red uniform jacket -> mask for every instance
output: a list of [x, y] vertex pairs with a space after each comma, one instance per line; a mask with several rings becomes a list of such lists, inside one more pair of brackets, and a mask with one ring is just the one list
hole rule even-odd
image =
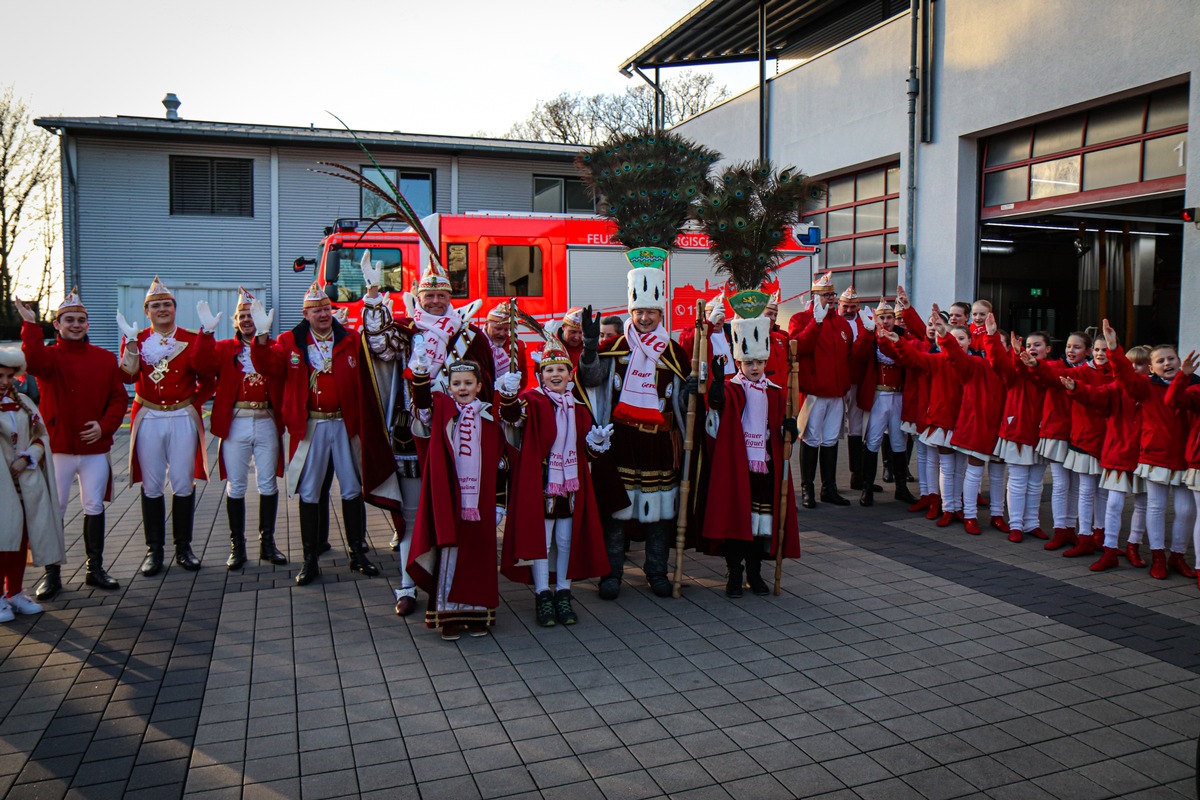
[[[1140, 406], [1115, 381], [1093, 387], [1077, 381], [1075, 390], [1067, 393], [1069, 398], [1085, 408], [1088, 413], [1107, 423], [1105, 438], [1099, 459], [1102, 469], [1131, 472], [1136, 469], [1140, 452], [1141, 414]], [[1124, 350], [1120, 348], [1108, 354], [1110, 359], [1124, 358]]]
[[[715, 438], [708, 439], [708, 487], [721, 487], [719, 491], [709, 492], [705, 506], [701, 534], [702, 540], [697, 549], [710, 553], [717, 553], [721, 542], [728, 540], [751, 541], [751, 506], [750, 489], [747, 479], [750, 472], [741, 418], [745, 403], [745, 390], [731, 379], [725, 381], [725, 405], [720, 411], [720, 421]], [[767, 421], [769, 436], [769, 461], [773, 471], [774, 495], [773, 503], [774, 525], [778, 527], [781, 504], [782, 479], [779, 471], [784, 463], [782, 426], [786, 408], [785, 390], [768, 388]], [[793, 484], [789, 473], [786, 486], [786, 502], [781, 505], [786, 515], [782, 554], [788, 558], [799, 558], [801, 554]], [[772, 535], [770, 552], [773, 557], [776, 552], [776, 536]]]
[[[248, 376], [242, 369], [239, 358], [244, 346], [240, 338], [234, 338], [213, 343], [218, 379], [217, 390], [214, 398], [209, 422], [210, 432], [221, 440], [228, 438], [234, 414], [234, 403], [239, 400], [241, 390]], [[282, 378], [261, 373], [266, 382], [265, 393], [278, 434], [282, 435], [283, 382]], [[226, 478], [225, 466], [219, 449], [218, 454], [219, 474], [222, 479]], [[281, 449], [276, 475], [283, 476], [283, 454]]]
[[[914, 424], [919, 430], [922, 426], [922, 417], [928, 405], [929, 380], [927, 374], [906, 371], [901, 410], [901, 421]], [[914, 349], [924, 352], [928, 349], [927, 328], [920, 316], [911, 306], [903, 310], [899, 316], [904, 328], [905, 336]]]
[[[885, 364], [879, 359], [878, 339], [873, 331], [860, 334], [870, 340], [869, 347], [865, 345], [855, 350], [854, 355], [855, 359], [862, 364], [861, 376], [856, 396], [857, 407], [865, 411], [870, 411], [873, 407], [875, 397], [879, 385], [893, 386], [902, 391], [902, 421], [905, 404], [915, 400], [919, 393], [919, 386], [910, 391], [909, 380], [905, 370], [899, 363]], [[896, 327], [895, 332], [906, 339], [915, 349], [921, 349], [926, 327], [914, 312], [919, 329], [919, 339], [905, 327]], [[912, 309], [905, 309], [906, 314]]]
[[[475, 521], [462, 520], [459, 502], [458, 482], [448, 430], [458, 414], [456, 401], [441, 392], [434, 392], [432, 398], [431, 435], [422, 468], [421, 492], [407, 567], [408, 572], [418, 586], [432, 596], [436, 596], [439, 548], [458, 547], [456, 569], [447, 599], [451, 602], [493, 608], [499, 606], [496, 558], [496, 521], [494, 515], [494, 502], [502, 440], [499, 423], [493, 418], [484, 416], [481, 434], [480, 519]], [[485, 403], [483, 413], [491, 415], [490, 407]]]
[[1192, 469], [1200, 469], [1200, 384], [1196, 384], [1194, 376], [1189, 376], [1179, 371], [1171, 383], [1166, 398], [1168, 404], [1178, 410], [1190, 412], [1190, 427], [1185, 455], [1188, 467]]
[[1030, 370], [1026, 369], [1016, 353], [1011, 353], [1012, 365], [999, 434], [999, 438], [1021, 445], [1032, 447], [1036, 446], [1040, 437], [1040, 424], [1044, 403], [1045, 389]]
[[1064, 388], [1059, 380], [1059, 376], [1066, 375], [1075, 378], [1074, 372], [1080, 367], [1071, 366], [1061, 359], [1053, 361], [1039, 361], [1032, 370], [1035, 378], [1045, 390], [1040, 428], [1040, 438], [1067, 441], [1071, 440], [1072, 414], [1071, 403], [1065, 396]]
[[[1088, 412], [1087, 408], [1080, 404], [1074, 402], [1071, 406], [1071, 427], [1070, 446], [1098, 459], [1102, 453], [1107, 425], [1102, 417]], [[1106, 365], [1097, 367], [1090, 362], [1085, 366], [1074, 370], [1070, 376], [1078, 383], [1097, 387], [1112, 382], [1112, 366]]]
[[[984, 334], [977, 339], [985, 346], [986, 357], [975, 356], [964, 352], [956, 339], [950, 335], [939, 337], [939, 343], [963, 387], [961, 399], [951, 441], [953, 446], [988, 456], [992, 454], [995, 448], [1005, 399], [1001, 374], [1004, 364], [1010, 365], [999, 337]], [[998, 360], [1003, 366], [997, 367]]]
[[929, 376], [929, 390], [923, 425], [919, 426], [921, 433], [930, 428], [952, 429], [957, 420], [963, 392], [962, 382], [952, 368], [945, 352], [930, 353], [919, 351], [909, 344], [904, 338], [895, 343], [883, 338], [880, 342], [886, 353], [912, 372], [916, 371]]
[[[693, 356], [695, 344], [695, 326], [690, 326], [683, 329], [680, 334], [679, 345], [686, 354], [689, 364]], [[717, 329], [712, 323], [705, 321], [707, 339], [705, 355], [705, 361], [710, 364], [714, 356], [712, 345], [712, 337]], [[733, 353], [731, 331], [724, 330], [731, 354]], [[714, 377], [709, 369], [708, 384], [711, 387]]]
[[[500, 572], [511, 580], [532, 584], [532, 571], [528, 565], [518, 566], [517, 561], [529, 561], [547, 558], [545, 518], [545, 461], [551, 451], [557, 431], [555, 408], [540, 388], [521, 394], [526, 406], [525, 428], [521, 448], [510, 456], [511, 489], [500, 561]], [[606, 575], [610, 570], [588, 462], [589, 450], [584, 439], [595, 423], [585, 403], [577, 401], [575, 407], [576, 445], [578, 456], [579, 489], [574, 493], [572, 536], [567, 579], [582, 580]]]
[[[40, 410], [49, 430], [51, 452], [76, 455], [106, 454], [113, 447], [113, 437], [123, 421], [129, 403], [118, 361], [108, 350], [83, 342], [75, 342], [59, 339], [55, 346], [45, 347], [41, 326], [26, 322], [21, 329], [22, 347], [26, 357], [28, 372], [38, 379], [41, 393]], [[86, 443], [79, 438], [84, 426], [91, 421], [97, 422], [101, 430], [100, 438], [96, 442]]]
[[865, 336], [855, 343], [849, 323], [837, 314], [835, 309], [831, 309], [821, 323], [816, 322], [811, 310], [798, 313], [791, 318], [789, 325], [789, 337], [797, 341], [798, 363], [800, 390], [806, 394], [823, 398], [842, 397], [848, 392], [851, 385], [851, 356], [854, 348], [865, 348], [868, 344]]
[[[851, 317], [842, 317], [849, 323], [853, 340], [856, 344], [863, 337], [873, 338], [873, 333], [867, 330], [861, 318], [857, 314]], [[858, 386], [863, 382], [867, 361], [861, 358], [852, 361], [850, 372], [851, 384]]]
[[1186, 451], [1190, 426], [1189, 413], [1167, 404], [1165, 399], [1170, 383], [1156, 376], [1145, 377], [1136, 373], [1132, 365], [1124, 358], [1110, 359], [1116, 378], [1124, 390], [1136, 401], [1140, 403], [1142, 411], [1139, 464], [1162, 467], [1172, 470], [1183, 470], [1187, 468]]

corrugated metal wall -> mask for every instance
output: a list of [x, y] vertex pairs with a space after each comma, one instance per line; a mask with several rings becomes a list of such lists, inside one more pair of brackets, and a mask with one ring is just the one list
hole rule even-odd
[[560, 162], [548, 163], [529, 160], [494, 160], [462, 157], [459, 161], [459, 212], [487, 210], [532, 211], [533, 197], [533, 175], [579, 177], [578, 172], [569, 164]]

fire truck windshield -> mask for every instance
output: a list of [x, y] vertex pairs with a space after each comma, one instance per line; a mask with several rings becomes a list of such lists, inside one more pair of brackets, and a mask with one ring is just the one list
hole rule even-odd
[[402, 257], [400, 249], [394, 248], [360, 247], [344, 247], [328, 250], [325, 268], [326, 285], [336, 287], [336, 302], [357, 302], [367, 292], [360, 265], [360, 261], [366, 251], [370, 251], [372, 261], [377, 268], [381, 268], [381, 290], [386, 291], [403, 291]]

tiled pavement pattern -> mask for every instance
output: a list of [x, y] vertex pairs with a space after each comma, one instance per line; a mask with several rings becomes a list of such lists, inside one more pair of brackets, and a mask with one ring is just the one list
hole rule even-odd
[[[802, 513], [804, 560], [786, 565], [782, 597], [725, 599], [722, 563], [689, 555], [684, 599], [657, 601], [632, 567], [619, 602], [599, 602], [592, 583], [576, 587], [581, 620], [574, 628], [537, 629], [528, 591], [502, 581], [503, 602], [494, 636], [445, 644], [415, 616], [403, 621], [390, 612], [398, 569], [379, 515], [371, 514], [373, 537], [384, 578], [350, 576], [343, 555], [326, 555], [322, 582], [302, 589], [291, 585], [296, 565], [225, 571], [226, 534], [219, 484], [201, 485], [195, 538], [206, 567], [194, 575], [173, 567], [156, 579], [133, 578], [143, 553], [136, 491], [125, 490], [109, 510], [109, 563], [124, 589], [112, 594], [83, 589], [77, 520], [70, 522], [69, 588], [43, 616], [0, 626], [0, 790], [15, 798], [260, 798], [403, 797], [726, 798], [1166, 798], [1195, 797], [1196, 736], [1200, 725], [1200, 594], [1192, 581], [1151, 581], [1141, 569], [1092, 576], [1082, 563], [1041, 551], [1039, 541], [1012, 545], [994, 531], [977, 538], [915, 520], [895, 503]], [[294, 504], [280, 524], [281, 542], [295, 558], [300, 551]]]

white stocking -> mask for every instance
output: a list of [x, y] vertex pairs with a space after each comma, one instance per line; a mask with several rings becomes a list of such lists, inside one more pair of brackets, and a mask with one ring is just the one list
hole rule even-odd
[[1147, 481], [1146, 486], [1147, 503], [1146, 522], [1148, 539], [1152, 550], [1165, 550], [1165, 514], [1169, 491], [1169, 487], [1165, 485]]
[[1090, 534], [1094, 523], [1094, 506], [1096, 498], [1096, 490], [1098, 482], [1098, 476], [1089, 474], [1072, 473], [1079, 486], [1078, 496], [1078, 517], [1080, 534]]
[[[1025, 506], [1031, 467], [1024, 465], [1009, 464], [1008, 469], [1008, 475], [1007, 498], [1009, 514], [1009, 524], [1012, 530], [1024, 531], [1023, 527], [1026, 514]], [[994, 490], [992, 502], [995, 503], [996, 494]], [[996, 515], [993, 509], [992, 516]]]
[[962, 493], [963, 514], [965, 519], [977, 519], [978, 511], [977, 503], [984, 472], [984, 465], [975, 465], [967, 463], [965, 467], [965, 472]]
[[555, 546], [557, 555], [556, 560], [556, 589], [560, 591], [569, 591], [571, 587], [571, 581], [569, 577], [569, 566], [572, 537], [573, 518], [555, 520], [554, 535]]
[[1051, 461], [1050, 466], [1052, 478], [1052, 497], [1051, 501], [1052, 509], [1053, 525], [1055, 529], [1071, 527], [1072, 517], [1070, 513], [1070, 506], [1069, 497], [1071, 489], [1071, 473], [1063, 464]]
[[1046, 469], [1045, 463], [1039, 463], [1029, 467], [1029, 475], [1025, 500], [1025, 511], [1023, 531], [1027, 532], [1032, 531], [1040, 527], [1040, 507], [1042, 499], [1044, 476]]
[[1190, 492], [1184, 487], [1180, 486], [1174, 488], [1174, 517], [1172, 527], [1171, 553], [1186, 554], [1189, 536], [1191, 535], [1196, 516], [1196, 508]]
[[1119, 537], [1122, 521], [1125, 502], [1125, 492], [1109, 491], [1105, 510], [1104, 529], [1105, 533], [1104, 544], [1105, 548], [1117, 548], [1119, 544]]
[[1144, 540], [1147, 528], [1147, 494], [1143, 492], [1134, 495], [1134, 508], [1132, 516], [1128, 541], [1133, 544], [1139, 544]]
[[989, 512], [990, 516], [1003, 518], [1005, 515], [1006, 465], [1001, 462], [990, 461], [988, 465], [989, 489]]

